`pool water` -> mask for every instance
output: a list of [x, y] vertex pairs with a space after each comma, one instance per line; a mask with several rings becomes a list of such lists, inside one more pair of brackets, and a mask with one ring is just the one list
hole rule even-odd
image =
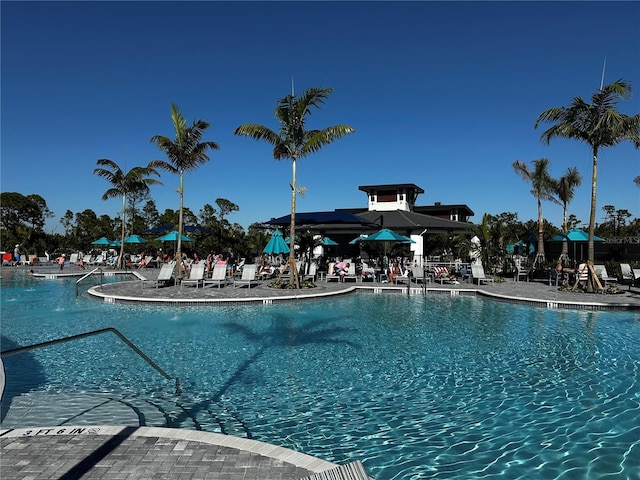
[[102, 423], [116, 424], [129, 422], [118, 412], [131, 409], [140, 423], [227, 433], [272, 443], [338, 463], [361, 459], [370, 475], [378, 480], [431, 478], [435, 479], [526, 478], [563, 479], [639, 479], [640, 475], [640, 315], [632, 312], [593, 312], [534, 308], [466, 296], [417, 296], [358, 294], [332, 299], [265, 306], [193, 307], [156, 307], [108, 304], [75, 295], [75, 280], [45, 280], [2, 269], [2, 350], [108, 327], [118, 329], [169, 374], [180, 379], [180, 396], [175, 396], [175, 382], [165, 379], [110, 333], [3, 358], [8, 380], [2, 409], [3, 427], [42, 426], [42, 411], [34, 407], [30, 417], [20, 417], [20, 425], [12, 425], [11, 404], [45, 398], [48, 411], [65, 410], [55, 400], [93, 396], [118, 402]]

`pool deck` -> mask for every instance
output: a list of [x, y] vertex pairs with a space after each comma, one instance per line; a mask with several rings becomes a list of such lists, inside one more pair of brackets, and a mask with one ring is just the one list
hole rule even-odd
[[[265, 479], [284, 480], [301, 478], [336, 468], [336, 464], [277, 446], [233, 436], [198, 431], [153, 427], [129, 427], [98, 425], [67, 426], [55, 426], [0, 430], [0, 474], [3, 479], [149, 479], [220, 480]], [[593, 294], [559, 291], [557, 287], [541, 281], [517, 282], [510, 280], [482, 286], [470, 283], [450, 284], [430, 283], [426, 284], [394, 285], [375, 283], [343, 283], [318, 281], [315, 288], [296, 291], [271, 289], [266, 281], [252, 288], [235, 288], [230, 284], [220, 288], [209, 286], [197, 288], [175, 285], [156, 288], [149, 282], [144, 282], [132, 275], [132, 281], [112, 283], [96, 286], [96, 279], [82, 283], [82, 290], [99, 301], [167, 305], [220, 305], [256, 303], [267, 304], [325, 298], [357, 292], [376, 294], [433, 295], [476, 295], [547, 308], [640, 310], [640, 288], [621, 285], [619, 294]], [[34, 276], [45, 281], [59, 277], [81, 277], [88, 272], [70, 268], [61, 272], [51, 267], [34, 267]], [[159, 269], [150, 269], [137, 272], [150, 281], [155, 280]]]
[[[160, 269], [148, 269], [129, 273], [133, 281], [106, 284], [89, 288], [87, 294], [106, 302], [141, 303], [161, 305], [226, 305], [237, 303], [269, 304], [286, 301], [298, 301], [349, 294], [355, 292], [419, 295], [427, 294], [474, 295], [546, 308], [562, 308], [592, 310], [640, 310], [640, 288], [619, 285], [617, 294], [600, 294], [566, 291], [562, 291], [547, 281], [515, 281], [511, 279], [482, 285], [466, 282], [453, 284], [434, 282], [424, 284], [406, 283], [397, 285], [355, 281], [345, 283], [317, 281], [315, 288], [297, 290], [275, 289], [268, 286], [273, 280], [266, 280], [251, 288], [245, 286], [236, 288], [231, 284], [219, 288], [213, 285], [202, 287], [172, 285], [155, 288], [154, 282]], [[35, 276], [54, 277], [58, 275], [55, 269], [49, 272], [35, 269]], [[79, 277], [84, 272], [64, 271], [62, 275]], [[134, 275], [142, 275], [148, 282], [141, 281]], [[84, 289], [92, 284], [87, 283]]]

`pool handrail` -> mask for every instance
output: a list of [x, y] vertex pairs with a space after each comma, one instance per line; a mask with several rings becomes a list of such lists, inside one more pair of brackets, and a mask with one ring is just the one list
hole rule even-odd
[[[113, 333], [167, 380], [173, 378], [161, 368], [134, 344], [120, 332], [116, 328], [110, 327], [101, 329], [92, 331], [39, 343], [27, 346], [11, 349], [4, 351], [0, 351], [0, 358], [6, 356], [21, 353], [39, 348], [50, 346], [104, 333], [111, 332]], [[175, 377], [175, 396], [182, 394], [178, 377]]]
[[76, 293], [76, 298], [79, 294], [79, 283], [85, 279], [92, 275], [97, 271], [101, 272], [100, 273], [100, 285], [102, 285], [103, 272], [101, 267], [97, 267], [86, 274], [76, 281], [75, 291]]

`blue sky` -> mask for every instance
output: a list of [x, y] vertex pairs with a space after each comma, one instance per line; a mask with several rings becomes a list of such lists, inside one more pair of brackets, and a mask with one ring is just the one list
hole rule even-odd
[[[1, 2], [1, 118], [2, 190], [41, 194], [55, 215], [46, 228], [62, 232], [59, 220], [68, 208], [75, 213], [90, 208], [98, 214], [119, 215], [120, 200], [100, 200], [108, 183], [92, 174], [97, 159], [109, 158], [127, 169], [166, 157], [148, 140], [155, 134], [173, 136], [169, 104], [177, 103], [187, 120], [204, 119], [212, 125], [203, 139], [216, 141], [222, 149], [211, 153], [211, 161], [185, 177], [185, 204], [195, 213], [221, 196], [235, 203], [241, 208], [228, 219], [245, 226], [290, 212], [291, 162], [273, 160], [270, 145], [232, 134], [243, 123], [259, 123], [277, 130], [273, 113], [277, 100], [290, 92], [293, 77], [297, 93], [311, 86], [331, 87], [334, 91], [323, 107], [308, 119], [309, 129], [347, 123], [357, 131], [298, 163], [298, 184], [307, 188], [307, 194], [298, 200], [298, 212], [367, 206], [366, 196], [357, 186], [390, 183], [415, 183], [426, 191], [418, 198], [421, 206], [437, 202], [466, 204], [476, 213], [472, 220], [480, 223], [483, 213], [516, 212], [521, 221], [537, 218], [536, 203], [528, 184], [514, 173], [511, 163], [548, 157], [552, 175], [557, 177], [576, 165], [584, 177], [569, 211], [588, 224], [591, 169], [590, 149], [586, 145], [561, 139], [544, 146], [533, 126], [538, 114], [550, 107], [568, 105], [575, 95], [588, 100], [599, 87], [606, 57], [605, 84], [624, 77], [636, 91], [634, 97], [618, 106], [624, 114], [640, 113], [640, 2], [104, 2]], [[640, 191], [631, 180], [640, 173], [640, 153], [627, 143], [600, 153], [598, 178], [598, 219], [605, 203], [628, 209], [635, 217], [640, 215]], [[151, 189], [159, 210], [179, 208], [178, 178], [163, 172], [163, 185]], [[544, 217], [561, 226], [561, 207], [545, 202]]]

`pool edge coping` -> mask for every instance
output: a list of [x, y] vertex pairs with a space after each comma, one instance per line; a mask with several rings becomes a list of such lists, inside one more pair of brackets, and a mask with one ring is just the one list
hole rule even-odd
[[217, 433], [194, 430], [142, 426], [138, 427], [107, 425], [83, 425], [79, 426], [62, 426], [0, 429], [0, 438], [18, 438], [42, 436], [63, 436], [67, 435], [88, 436], [96, 435], [111, 436], [123, 436], [156, 437], [177, 440], [193, 441], [211, 445], [222, 446], [252, 453], [287, 463], [313, 472], [318, 473], [338, 467], [339, 465], [319, 458], [287, 448], [261, 441]]
[[355, 284], [344, 288], [344, 289], [328, 292], [273, 296], [263, 296], [236, 298], [199, 299], [189, 298], [182, 299], [172, 298], [149, 298], [112, 294], [97, 291], [99, 286], [92, 287], [87, 290], [87, 294], [95, 298], [100, 298], [106, 303], [114, 303], [198, 306], [212, 306], [240, 304], [261, 304], [266, 305], [283, 302], [307, 300], [312, 300], [348, 294], [362, 290], [372, 291], [377, 294], [386, 293], [405, 293], [410, 296], [429, 293], [446, 294], [453, 296], [464, 294], [478, 295], [500, 301], [524, 305], [535, 306], [550, 309], [568, 309], [601, 311], [605, 310], [618, 311], [629, 311], [640, 310], [640, 305], [629, 303], [584, 302], [572, 301], [549, 300], [532, 297], [520, 297], [492, 292], [479, 287], [475, 288], [438, 288], [403, 286], [373, 286]]

